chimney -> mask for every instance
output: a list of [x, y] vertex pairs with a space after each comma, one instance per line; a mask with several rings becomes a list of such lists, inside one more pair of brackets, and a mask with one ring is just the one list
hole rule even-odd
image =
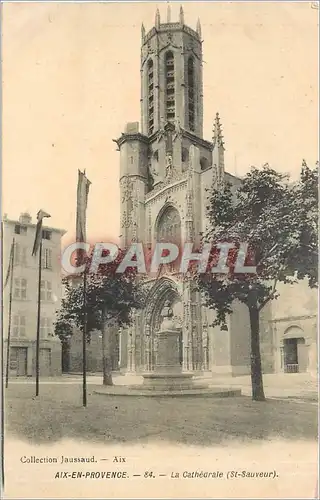
[[32, 218], [30, 214], [26, 212], [25, 213], [21, 213], [19, 219], [20, 224], [30, 224], [32, 220]]

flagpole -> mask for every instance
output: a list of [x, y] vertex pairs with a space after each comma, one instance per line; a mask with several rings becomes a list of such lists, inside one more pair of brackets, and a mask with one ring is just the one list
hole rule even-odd
[[41, 289], [42, 257], [42, 226], [41, 228], [40, 240], [39, 251], [39, 264], [38, 275], [38, 300], [37, 317], [37, 321], [36, 344], [36, 396], [40, 395], [39, 394], [39, 382], [40, 368], [39, 364], [40, 344], [40, 325], [41, 303]]
[[8, 324], [7, 350], [6, 368], [6, 372], [5, 387], [8, 388], [9, 378], [10, 355], [11, 328], [12, 314], [12, 300], [13, 280], [14, 260], [14, 256], [15, 238], [13, 238], [11, 250], [11, 254], [10, 265], [11, 269], [10, 282], [9, 303]]
[[86, 342], [87, 338], [87, 303], [86, 299], [87, 281], [87, 263], [85, 257], [85, 265], [83, 277], [83, 315], [84, 319], [83, 324], [83, 407], [87, 407], [87, 384], [86, 380], [87, 362]]
[[[86, 177], [85, 172], [78, 171], [77, 202], [76, 227], [76, 240], [79, 242], [86, 242], [86, 214], [88, 193], [91, 182]], [[83, 281], [83, 334], [82, 343], [83, 341], [82, 352], [83, 390], [83, 407], [87, 407], [87, 345], [86, 347], [87, 339], [87, 266], [88, 262], [87, 255], [82, 256], [82, 252], [78, 249], [77, 262], [79, 266], [84, 264]]]

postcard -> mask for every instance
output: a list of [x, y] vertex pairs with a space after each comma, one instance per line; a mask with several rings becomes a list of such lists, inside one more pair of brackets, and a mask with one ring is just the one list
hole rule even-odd
[[319, 2], [2, 2], [2, 16], [2, 349], [3, 413], [2, 494], [4, 499], [65, 498], [318, 498], [318, 70]]

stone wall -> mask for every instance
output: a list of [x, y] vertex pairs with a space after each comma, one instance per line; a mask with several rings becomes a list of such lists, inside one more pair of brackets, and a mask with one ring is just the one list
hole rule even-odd
[[[102, 341], [101, 332], [96, 331], [91, 333], [91, 338], [87, 345], [86, 354], [87, 352], [87, 371], [93, 373], [98, 372], [102, 372], [103, 368], [102, 363]], [[68, 372], [73, 373], [77, 373], [82, 372], [83, 366], [83, 339], [82, 332], [75, 330], [70, 340], [69, 351]], [[113, 337], [114, 341], [113, 352], [113, 370], [118, 370], [119, 368], [118, 357], [119, 343], [117, 329], [115, 329]]]

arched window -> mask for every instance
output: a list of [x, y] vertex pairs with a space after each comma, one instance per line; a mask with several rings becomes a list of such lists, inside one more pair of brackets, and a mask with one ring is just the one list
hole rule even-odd
[[158, 222], [157, 229], [157, 242], [175, 243], [176, 245], [180, 245], [181, 241], [181, 221], [179, 213], [177, 209], [171, 206], [169, 206], [163, 213], [160, 218]]
[[206, 170], [209, 166], [209, 162], [207, 158], [206, 157], [202, 157], [201, 156], [200, 161], [201, 170]]
[[165, 82], [166, 104], [166, 117], [167, 121], [173, 121], [175, 117], [175, 88], [174, 65], [174, 54], [170, 51], [168, 51], [165, 56]]
[[189, 152], [187, 148], [182, 148], [181, 156], [181, 160], [184, 164], [185, 163], [189, 161]]
[[154, 131], [154, 81], [153, 62], [151, 58], [148, 62], [147, 67], [148, 92], [148, 131], [149, 135], [152, 135]]
[[187, 73], [188, 91], [188, 111], [189, 127], [190, 131], [194, 131], [195, 129], [195, 84], [194, 79], [195, 81], [194, 74], [195, 76], [194, 67], [194, 59], [190, 56], [188, 60], [187, 70], [188, 74]]

